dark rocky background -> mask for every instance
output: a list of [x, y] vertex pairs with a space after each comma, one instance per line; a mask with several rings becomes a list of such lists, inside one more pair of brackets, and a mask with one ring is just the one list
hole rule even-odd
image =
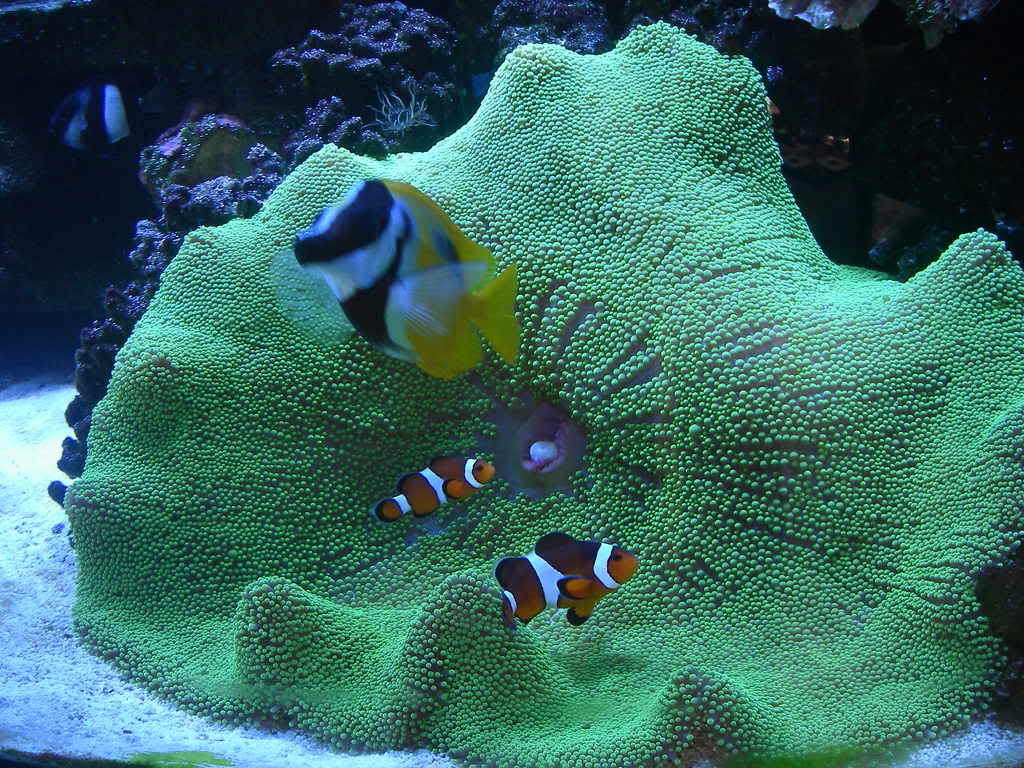
[[[766, 81], [785, 174], [820, 244], [834, 261], [885, 271], [901, 281], [927, 265], [960, 233], [985, 226], [1003, 237], [1018, 256], [1024, 255], [1022, 179], [1024, 111], [1015, 95], [1024, 58], [1019, 40], [1024, 10], [1017, 1], [883, 0], [857, 28], [824, 30], [774, 14], [767, 0], [454, 0], [254, 3], [237, 0], [28, 0], [0, 3], [0, 67], [8, 75], [0, 117], [0, 388], [6, 380], [46, 370], [74, 371], [78, 394], [66, 414], [76, 436], [65, 441], [59, 467], [72, 479], [82, 472], [92, 408], [104, 393], [115, 354], [144, 310], [164, 269], [191, 228], [253, 215], [283, 176], [327, 141], [370, 155], [423, 149], [460, 126], [473, 112], [495, 67], [513, 47], [526, 42], [556, 42], [585, 53], [603, 53], [635, 25], [665, 19], [724, 52], [749, 56]], [[85, 81], [115, 82], [124, 93], [133, 135], [98, 154], [69, 149], [47, 131], [55, 105]], [[1008, 700], [1021, 695], [1020, 638], [1007, 628], [1018, 622], [1020, 589], [1020, 556], [978, 580], [987, 610], [1015, 652], [1004, 685]], [[821, 6], [846, 13], [864, 0], [771, 0], [790, 14]], [[50, 495], [61, 502], [65, 485], [55, 480]], [[954, 11], [965, 6], [971, 18], [961, 22]], [[1020, 706], [1003, 708], [1020, 720]]]

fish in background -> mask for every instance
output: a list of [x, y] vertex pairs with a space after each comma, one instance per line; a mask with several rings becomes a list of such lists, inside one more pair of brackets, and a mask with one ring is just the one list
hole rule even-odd
[[512, 363], [518, 355], [521, 330], [513, 311], [517, 285], [515, 264], [493, 277], [494, 259], [489, 250], [466, 237], [434, 202], [410, 184], [391, 180], [369, 180], [356, 184], [339, 204], [326, 208], [310, 228], [296, 234], [293, 254], [300, 265], [323, 276], [357, 332], [389, 356], [412, 362], [431, 376], [450, 379], [474, 368], [484, 358], [477, 328], [506, 362]]
[[504, 620], [510, 628], [515, 627], [513, 618], [518, 618], [525, 624], [546, 608], [568, 608], [566, 618], [574, 627], [583, 624], [591, 615], [597, 602], [630, 579], [638, 567], [637, 558], [631, 553], [615, 545], [593, 541], [580, 541], [562, 532], [552, 532], [539, 539], [533, 551], [525, 556], [504, 558], [495, 566], [495, 575], [502, 589]]
[[398, 481], [398, 495], [378, 501], [371, 509], [371, 514], [380, 521], [391, 522], [410, 512], [415, 516], [422, 517], [432, 513], [443, 504], [451, 500], [460, 500], [470, 496], [494, 477], [495, 470], [493, 465], [484, 460], [453, 455], [433, 458], [427, 467], [417, 472], [404, 475]]
[[60, 137], [65, 145], [81, 151], [102, 152], [131, 133], [124, 102], [120, 89], [114, 84], [98, 82], [84, 85], [63, 99], [50, 118], [50, 132]]

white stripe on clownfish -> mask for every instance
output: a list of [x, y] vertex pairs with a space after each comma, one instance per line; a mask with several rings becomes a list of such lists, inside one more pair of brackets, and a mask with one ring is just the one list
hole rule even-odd
[[593, 567], [594, 575], [602, 585], [608, 589], [613, 590], [620, 586], [618, 582], [610, 575], [608, 568], [608, 562], [613, 550], [612, 545], [605, 543], [601, 543], [596, 554]]
[[513, 614], [518, 610], [518, 604], [514, 596], [511, 592], [504, 589], [502, 593], [508, 601], [511, 607], [511, 610]]
[[432, 470], [428, 467], [419, 470], [419, 474], [426, 480], [435, 494], [439, 506], [447, 503], [447, 497], [443, 489], [444, 480]]
[[483, 483], [477, 481], [473, 475], [473, 469], [476, 459], [470, 458], [466, 460], [464, 471], [464, 480], [472, 487], [478, 489], [483, 487]]
[[556, 608], [560, 593], [558, 587], [558, 581], [565, 576], [551, 565], [534, 551], [525, 556], [532, 566], [541, 586], [547, 607]]

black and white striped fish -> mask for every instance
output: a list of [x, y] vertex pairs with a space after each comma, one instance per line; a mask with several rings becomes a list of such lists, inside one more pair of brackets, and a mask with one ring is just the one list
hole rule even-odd
[[101, 151], [130, 135], [130, 128], [121, 91], [117, 86], [109, 83], [92, 83], [81, 87], [63, 99], [51, 116], [50, 131], [60, 137], [64, 144], [75, 149], [85, 151]]
[[377, 348], [393, 357], [415, 363], [422, 371], [439, 378], [453, 378], [473, 368], [483, 360], [480, 333], [508, 364], [518, 356], [521, 331], [513, 310], [518, 280], [514, 263], [493, 277], [494, 259], [489, 250], [466, 237], [434, 201], [412, 186], [399, 181], [375, 179], [355, 184], [341, 202], [324, 210], [311, 227], [295, 235], [294, 255], [299, 265], [320, 275], [334, 293], [355, 330]]

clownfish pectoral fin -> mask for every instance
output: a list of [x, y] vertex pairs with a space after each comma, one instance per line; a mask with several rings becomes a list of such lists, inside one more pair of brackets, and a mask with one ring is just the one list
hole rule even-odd
[[580, 626], [589, 618], [590, 614], [582, 615], [577, 612], [575, 608], [570, 608], [566, 614], [566, 618], [571, 625], [576, 626]]
[[442, 487], [443, 491], [448, 498], [455, 500], [463, 499], [471, 495], [475, 489], [469, 486], [466, 482], [456, 479], [449, 479], [444, 481]]
[[595, 580], [586, 577], [578, 576], [567, 576], [557, 580], [557, 587], [561, 595], [566, 598], [572, 600], [582, 600], [594, 596], [594, 589], [597, 584]]
[[517, 275], [516, 264], [511, 264], [495, 278], [467, 297], [467, 309], [470, 319], [481, 331], [490, 344], [507, 363], [512, 364], [518, 356], [520, 341], [520, 326], [514, 312], [514, 307], [517, 290]]

